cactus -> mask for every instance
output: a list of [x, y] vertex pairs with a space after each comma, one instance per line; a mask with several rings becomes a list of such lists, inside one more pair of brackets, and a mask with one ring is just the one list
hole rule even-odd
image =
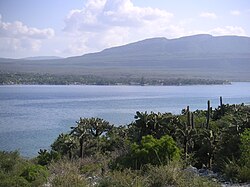
[[193, 130], [195, 128], [194, 119], [194, 115], [195, 114], [191, 113], [191, 126]]
[[223, 103], [222, 96], [220, 96], [220, 103], [221, 115], [224, 115], [224, 110]]
[[187, 127], [190, 126], [190, 113], [189, 106], [187, 106], [186, 113], [187, 117], [187, 121], [186, 125]]
[[207, 105], [208, 105], [207, 110], [207, 118], [206, 127], [208, 130], [209, 126], [210, 114], [210, 100], [208, 100]]

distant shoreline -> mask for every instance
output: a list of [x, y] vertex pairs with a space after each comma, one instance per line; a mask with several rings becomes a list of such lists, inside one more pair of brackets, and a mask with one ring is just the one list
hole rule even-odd
[[[144, 85], [128, 84], [0, 84], [0, 86], [139, 86], [143, 87], [152, 86], [200, 86], [198, 85], [202, 86], [222, 85], [230, 85], [233, 83], [231, 82], [227, 83], [217, 84], [184, 84], [180, 85], [176, 84], [166, 85], [148, 85], [150, 84]], [[244, 82], [246, 82], [245, 80]]]
[[62, 75], [44, 74], [22, 73], [0, 73], [0, 85], [102, 85], [113, 86], [117, 85], [132, 86], [175, 86], [198, 85], [228, 85], [232, 83], [227, 80], [218, 80], [199, 78], [168, 78], [170, 77], [164, 78], [160, 78], [134, 77], [109, 77], [90, 75]]

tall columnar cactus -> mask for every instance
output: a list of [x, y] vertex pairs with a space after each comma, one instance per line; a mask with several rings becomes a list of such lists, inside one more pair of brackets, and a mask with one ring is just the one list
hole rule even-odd
[[220, 96], [220, 103], [221, 115], [224, 115], [224, 108], [223, 103], [222, 96]]
[[194, 115], [195, 114], [191, 113], [191, 126], [193, 130], [195, 128], [194, 119]]
[[191, 122], [190, 118], [191, 120], [190, 115], [189, 106], [187, 106], [187, 125], [189, 128], [190, 125], [190, 120]]
[[207, 118], [206, 127], [208, 130], [209, 126], [210, 114], [210, 100], [208, 100], [207, 105], [208, 105], [207, 108]]

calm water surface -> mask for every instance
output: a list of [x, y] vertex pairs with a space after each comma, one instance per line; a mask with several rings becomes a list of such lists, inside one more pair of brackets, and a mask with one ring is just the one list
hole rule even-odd
[[81, 117], [98, 117], [103, 118], [116, 125], [123, 124], [127, 124], [134, 120], [133, 118], [136, 111], [147, 111], [181, 113], [179, 112], [189, 104], [191, 110], [201, 109], [205, 109], [207, 100], [211, 100], [212, 107], [217, 107], [219, 103], [219, 96], [223, 96], [225, 103], [250, 103], [250, 83], [233, 83], [232, 85], [184, 86], [72, 86], [0, 86], [0, 150], [19, 150], [23, 156], [31, 157], [36, 155], [39, 149], [48, 149], [50, 145], [60, 133], [69, 131], [70, 127]]

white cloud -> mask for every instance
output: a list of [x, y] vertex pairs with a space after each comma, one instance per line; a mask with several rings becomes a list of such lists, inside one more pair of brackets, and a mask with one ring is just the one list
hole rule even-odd
[[162, 19], [168, 20], [174, 15], [170, 13], [159, 9], [148, 8], [150, 7], [144, 8], [134, 6], [130, 0], [88, 0], [83, 9], [79, 10], [72, 10], [68, 15], [65, 20], [66, 24], [65, 30], [71, 31], [75, 29], [79, 31], [93, 31], [93, 27], [95, 27], [94, 31], [98, 31], [98, 27], [104, 29], [110, 26], [121, 26], [123, 27], [140, 26], [144, 24], [149, 21], [159, 20]]
[[[172, 13], [156, 8], [135, 6], [130, 0], [87, 0], [82, 9], [71, 10], [65, 19], [65, 26], [63, 30], [65, 31], [65, 40], [68, 46], [63, 50], [62, 48], [60, 51], [62, 55], [68, 54], [67, 56], [81, 55], [85, 53], [94, 52], [110, 47], [122, 45], [147, 38], [158, 37], [175, 38], [188, 35], [205, 33], [215, 35], [246, 35], [246, 31], [242, 27], [232, 26], [218, 27], [208, 26], [213, 29], [196, 28], [191, 26], [195, 22], [195, 18], [186, 18], [180, 21], [177, 20]], [[209, 19], [216, 19], [217, 15], [212, 12], [203, 12], [199, 16]]]
[[217, 17], [217, 15], [215, 13], [211, 12], [202, 12], [200, 15], [200, 17], [211, 19], [216, 19]]
[[216, 36], [219, 35], [231, 35], [246, 36], [246, 32], [242, 27], [236, 26], [227, 26], [223, 27], [218, 27], [213, 29], [209, 31], [209, 33]]
[[2, 21], [2, 17], [0, 14], [0, 49], [6, 51], [13, 51], [28, 50], [37, 51], [40, 49], [41, 43], [42, 40], [52, 38], [54, 35], [54, 30], [50, 28], [42, 29], [35, 28], [26, 26], [22, 22], [18, 21], [13, 22], [11, 23]]
[[230, 11], [230, 14], [234, 16], [238, 16], [242, 13], [241, 12], [237, 10], [234, 10]]
[[[82, 47], [75, 48], [75, 53], [79, 52], [79, 49], [86, 49], [81, 54], [92, 51], [96, 51], [104, 48], [131, 42], [150, 37], [161, 36], [172, 37], [178, 28], [170, 24], [170, 21], [174, 15], [164, 10], [148, 7], [137, 7], [129, 0], [88, 0], [81, 10], [71, 10], [65, 20], [65, 26], [64, 30], [70, 35], [74, 34], [73, 37], [78, 37], [78, 41], [73, 41], [70, 45], [71, 50], [73, 45]], [[76, 45], [81, 41], [81, 45]]]

